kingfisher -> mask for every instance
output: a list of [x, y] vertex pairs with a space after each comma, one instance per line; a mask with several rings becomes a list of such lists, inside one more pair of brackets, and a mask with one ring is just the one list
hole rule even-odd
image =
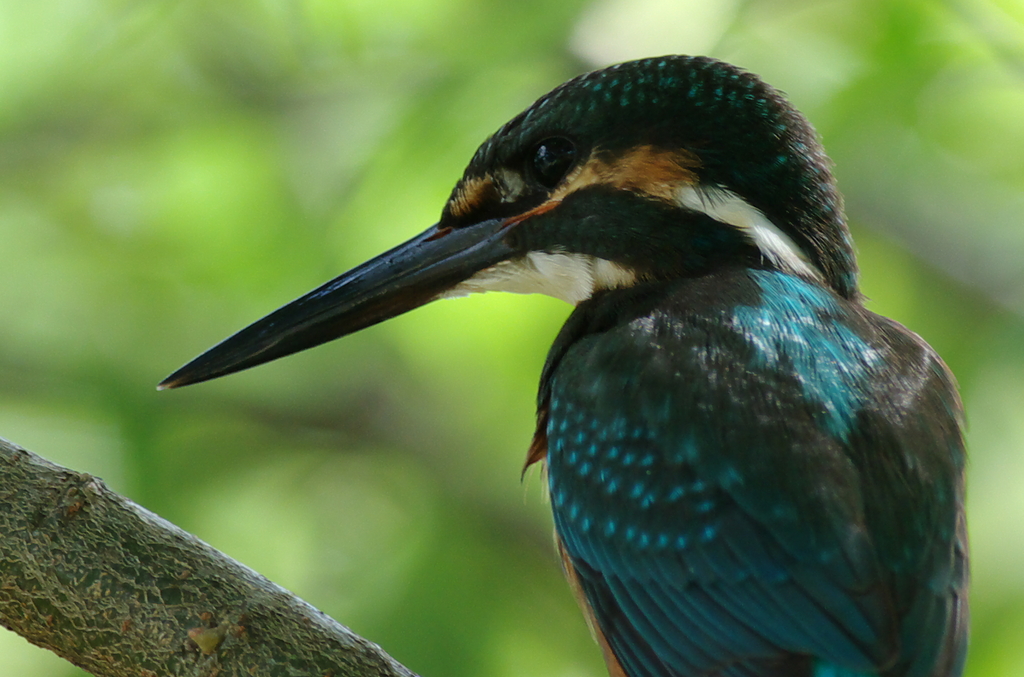
[[438, 299], [488, 291], [549, 294], [576, 306], [552, 345], [541, 375], [536, 429], [525, 463], [545, 465], [558, 553], [612, 677], [958, 677], [963, 673], [968, 635], [968, 553], [965, 523], [963, 414], [953, 378], [938, 355], [915, 333], [864, 308], [852, 242], [829, 161], [810, 123], [776, 90], [750, 72], [708, 57], [667, 56], [624, 63], [575, 77], [539, 99], [480, 145], [433, 227], [266, 316], [202, 354], [164, 380], [160, 388], [177, 387], [229, 374], [333, 340]]

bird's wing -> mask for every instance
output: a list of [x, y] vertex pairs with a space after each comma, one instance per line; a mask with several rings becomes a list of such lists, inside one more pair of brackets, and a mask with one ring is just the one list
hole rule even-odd
[[[820, 674], [869, 675], [902, 664], [899, 674], [930, 675], [940, 645], [955, 635], [965, 571], [954, 552], [959, 473], [914, 466], [962, 454], [954, 395], [937, 358], [911, 333], [863, 314], [852, 331], [873, 335], [860, 343], [839, 332], [827, 340], [810, 330], [783, 326], [777, 344], [761, 346], [778, 327], [752, 331], [717, 311], [684, 313], [656, 311], [606, 330], [574, 337], [549, 365], [542, 393], [550, 490], [557, 531], [566, 560], [600, 633], [628, 677], [679, 677], [683, 676], [774, 677]], [[917, 355], [893, 356], [891, 343], [902, 336]], [[929, 425], [937, 405], [944, 405], [942, 426]]]

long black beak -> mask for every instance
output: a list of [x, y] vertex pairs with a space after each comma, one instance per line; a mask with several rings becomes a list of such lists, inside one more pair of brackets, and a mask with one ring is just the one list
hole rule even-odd
[[217, 378], [313, 347], [373, 325], [428, 303], [477, 272], [516, 254], [507, 241], [509, 222], [504, 219], [493, 219], [457, 229], [435, 226], [401, 245], [357, 267], [273, 312], [218, 344], [176, 371], [159, 384], [158, 389], [169, 389]]

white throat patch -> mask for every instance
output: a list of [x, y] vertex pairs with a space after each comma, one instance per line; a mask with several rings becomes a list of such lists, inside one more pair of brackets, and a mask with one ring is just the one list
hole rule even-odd
[[818, 279], [822, 276], [792, 239], [767, 218], [762, 212], [745, 201], [738, 195], [726, 189], [701, 187], [690, 184], [680, 187], [676, 195], [677, 202], [686, 208], [703, 213], [716, 220], [733, 226], [744, 232], [765, 256], [782, 269], [805, 274]]
[[[481, 271], [442, 294], [438, 298], [450, 298], [491, 291], [501, 291], [524, 294], [540, 293], [577, 305], [600, 290], [631, 287], [640, 279], [634, 269], [587, 254], [560, 252], [531, 252], [520, 258], [501, 262]], [[731, 191], [685, 184], [676, 191], [675, 198], [680, 206], [702, 213], [720, 222], [739, 229], [779, 268], [821, 279], [821, 274], [810, 262], [796, 243], [761, 212]]]
[[442, 294], [440, 298], [449, 298], [490, 291], [501, 291], [524, 294], [539, 293], [554, 297], [575, 305], [591, 297], [596, 291], [614, 288], [629, 287], [637, 281], [637, 274], [630, 269], [607, 260], [579, 253], [562, 253], [530, 252], [521, 258], [502, 262], [481, 271]]

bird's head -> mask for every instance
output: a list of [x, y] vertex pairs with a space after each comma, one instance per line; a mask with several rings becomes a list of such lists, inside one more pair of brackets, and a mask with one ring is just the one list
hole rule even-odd
[[420, 235], [341, 276], [254, 323], [179, 369], [160, 385], [166, 388], [202, 381], [260, 364], [348, 334], [437, 299], [479, 291], [541, 292], [578, 304], [601, 290], [706, 274], [726, 265], [779, 269], [814, 280], [846, 298], [857, 296], [855, 257], [828, 161], [809, 123], [776, 91], [754, 75], [711, 58], [670, 56], [630, 62], [582, 75], [556, 88], [503, 126], [478, 149], [444, 207], [439, 222]]

